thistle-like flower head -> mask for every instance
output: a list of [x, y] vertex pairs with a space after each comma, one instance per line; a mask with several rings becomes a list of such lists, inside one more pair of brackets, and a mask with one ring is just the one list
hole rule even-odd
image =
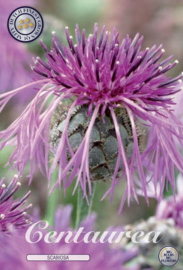
[[80, 100], [80, 104], [90, 104], [89, 114], [91, 111], [91, 106], [101, 104], [104, 112], [107, 105], [114, 105], [122, 106], [122, 102], [126, 98], [141, 105], [144, 110], [157, 111], [160, 107], [167, 108], [173, 103], [171, 96], [180, 90], [176, 87], [177, 82], [181, 82], [182, 74], [175, 78], [170, 80], [163, 74], [174, 67], [178, 62], [177, 60], [171, 64], [169, 63], [170, 57], [164, 61], [158, 62], [165, 50], [160, 45], [157, 49], [155, 45], [150, 49], [140, 50], [143, 37], [139, 37], [138, 33], [132, 41], [128, 35], [120, 45], [115, 28], [111, 34], [111, 38], [108, 43], [110, 33], [105, 31], [104, 26], [98, 40], [97, 37], [98, 28], [95, 24], [93, 35], [91, 33], [86, 40], [84, 29], [80, 37], [78, 26], [76, 26], [76, 45], [73, 44], [73, 37], [68, 35], [68, 29], [66, 26], [66, 35], [68, 43], [68, 47], [59, 44], [54, 31], [52, 41], [53, 47], [50, 52], [42, 41], [41, 44], [46, 53], [47, 63], [37, 58], [34, 69], [37, 73], [44, 77], [51, 79], [53, 84], [62, 87], [54, 92], [64, 92], [60, 89], [73, 89], [66, 91], [69, 97], [75, 96]]
[[18, 189], [21, 185], [17, 180], [17, 176], [14, 176], [14, 177], [11, 182], [7, 185], [4, 182], [4, 177], [0, 182], [0, 231], [4, 231], [4, 232], [8, 231], [10, 225], [17, 229], [23, 229], [28, 225], [28, 221], [29, 219], [26, 215], [26, 211], [32, 206], [30, 205], [23, 207], [22, 207], [30, 193], [30, 191], [20, 200], [16, 199], [12, 199], [14, 194]]
[[[132, 196], [138, 201], [133, 178], [135, 170], [142, 184], [143, 193], [148, 201], [146, 189], [147, 177], [150, 173], [155, 188], [159, 182], [163, 191], [165, 181], [169, 181], [174, 191], [174, 181], [173, 176], [175, 168], [183, 172], [183, 159], [175, 142], [175, 139], [183, 149], [183, 126], [173, 114], [172, 109], [173, 102], [172, 96], [182, 89], [180, 85], [182, 74], [172, 79], [164, 74], [179, 62], [169, 63], [171, 57], [161, 61], [160, 59], [164, 52], [163, 46], [141, 49], [142, 38], [138, 33], [132, 41], [128, 35], [120, 44], [115, 28], [111, 34], [103, 28], [99, 37], [97, 37], [97, 25], [95, 25], [93, 33], [86, 38], [84, 29], [80, 35], [78, 26], [76, 26], [76, 45], [66, 29], [67, 47], [58, 43], [55, 33], [53, 33], [53, 48], [49, 51], [41, 41], [41, 44], [46, 53], [46, 63], [37, 57], [33, 70], [44, 79], [31, 83], [31, 86], [43, 84], [35, 97], [16, 121], [4, 131], [0, 132], [1, 148], [8, 143], [17, 145], [8, 162], [13, 162], [13, 167], [17, 167], [20, 175], [28, 161], [30, 161], [30, 178], [34, 172], [37, 166], [50, 178], [53, 171], [57, 168], [59, 173], [54, 188], [62, 182], [65, 190], [71, 183], [76, 175], [77, 179], [75, 188], [80, 185], [87, 199], [86, 183], [88, 183], [89, 191], [91, 195], [91, 183], [93, 176], [91, 172], [99, 167], [101, 171], [97, 171], [99, 177], [107, 171], [111, 179], [111, 188], [104, 196], [110, 192], [112, 198], [115, 186], [124, 178], [126, 182], [126, 187], [121, 202], [119, 211], [121, 210], [126, 196], [129, 202]], [[65, 100], [70, 100], [70, 107], [66, 110], [65, 118], [61, 115], [55, 143], [50, 143], [50, 121], [55, 111], [60, 105], [64, 108]], [[117, 151], [110, 155], [114, 162], [112, 166], [113, 172], [109, 171], [109, 161], [103, 148], [105, 148], [104, 143], [109, 139], [101, 136], [107, 131], [107, 136], [111, 133], [115, 140], [107, 145], [108, 153], [117, 144]], [[2, 109], [11, 97], [24, 90], [26, 86], [0, 96], [0, 104]], [[142, 125], [148, 129], [148, 140], [145, 148], [141, 149], [139, 130]], [[99, 132], [100, 138], [92, 141], [97, 148], [91, 156], [91, 138]], [[76, 133], [83, 125], [79, 123], [83, 117], [85, 126], [78, 136], [83, 135], [77, 138]], [[50, 165], [48, 157], [51, 149], [53, 157]], [[70, 129], [75, 138], [70, 138]], [[127, 151], [131, 140], [131, 150]], [[73, 120], [75, 114], [78, 118]]]

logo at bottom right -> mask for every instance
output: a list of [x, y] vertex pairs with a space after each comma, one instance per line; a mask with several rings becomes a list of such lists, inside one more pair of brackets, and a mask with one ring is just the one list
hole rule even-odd
[[178, 249], [174, 249], [176, 248], [169, 246], [165, 246], [167, 247], [163, 247], [159, 252], [158, 257], [161, 264], [165, 266], [170, 267], [174, 265], [178, 262], [179, 258], [179, 254], [177, 250]]

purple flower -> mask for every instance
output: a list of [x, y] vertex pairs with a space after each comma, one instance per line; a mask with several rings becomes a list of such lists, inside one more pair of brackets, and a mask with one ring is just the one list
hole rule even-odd
[[23, 207], [22, 207], [30, 193], [30, 190], [21, 200], [15, 199], [13, 201], [13, 196], [14, 194], [18, 189], [21, 185], [20, 182], [17, 182], [17, 176], [14, 176], [14, 177], [11, 182], [7, 185], [4, 182], [4, 177], [0, 182], [0, 232], [2, 235], [1, 231], [7, 232], [13, 225], [14, 228], [22, 230], [23, 229], [28, 225], [29, 221], [29, 217], [27, 217], [26, 211], [32, 206], [30, 205]]
[[[89, 244], [83, 242], [79, 243], [69, 242], [71, 243], [66, 243], [63, 237], [59, 243], [45, 243], [43, 239], [36, 243], [28, 243], [25, 239], [25, 234], [18, 234], [16, 230], [9, 237], [4, 235], [5, 234], [0, 233], [0, 242], [4, 248], [0, 249], [0, 264], [2, 270], [8, 270], [13, 268], [13, 266], [16, 266], [16, 270], [28, 269], [44, 269], [46, 270], [52, 268], [56, 270], [58, 269], [67, 270], [71, 269], [75, 270], [79, 270], [86, 266], [88, 270], [93, 269], [99, 270], [103, 269], [112, 270], [123, 270], [129, 268], [123, 268], [123, 263], [126, 259], [125, 256], [129, 257], [130, 251], [124, 253], [118, 248], [111, 248], [108, 243], [87, 243]], [[26, 259], [27, 254], [49, 254], [73, 254], [85, 254], [90, 255], [90, 260], [87, 262], [52, 262], [29, 262]], [[71, 206], [66, 206], [64, 209], [60, 208], [56, 210], [55, 217], [55, 224], [54, 229], [56, 232], [69, 231], [73, 232], [73, 229], [69, 227], [71, 210]], [[95, 217], [92, 213], [86, 220], [84, 220], [81, 224], [85, 232], [91, 231], [93, 228]], [[39, 231], [40, 231], [44, 234], [48, 233], [39, 227]]]
[[183, 194], [182, 177], [180, 174], [177, 179], [177, 195], [175, 196], [170, 196], [160, 202], [157, 206], [156, 211], [156, 215], [157, 219], [173, 219], [175, 223], [176, 226], [182, 229], [183, 229]]
[[[165, 73], [176, 65], [177, 61], [169, 63], [171, 57], [160, 61], [164, 51], [163, 46], [141, 49], [142, 38], [137, 34], [132, 41], [128, 35], [120, 44], [115, 27], [109, 40], [110, 33], [103, 28], [98, 39], [97, 36], [98, 27], [95, 24], [93, 34], [86, 38], [84, 29], [80, 35], [78, 26], [76, 26], [76, 42], [74, 46], [72, 37], [70, 37], [66, 27], [66, 36], [68, 43], [68, 47], [59, 44], [54, 32], [52, 41], [53, 47], [50, 52], [41, 41], [41, 44], [46, 54], [46, 63], [38, 57], [35, 61], [34, 71], [43, 79], [0, 96], [1, 111], [12, 96], [31, 86], [42, 85], [36, 96], [25, 109], [21, 115], [5, 130], [0, 133], [1, 149], [7, 144], [14, 144], [15, 148], [9, 160], [9, 164], [13, 162], [12, 168], [17, 168], [20, 175], [26, 164], [30, 161], [30, 180], [37, 166], [50, 178], [53, 171], [58, 170], [57, 179], [53, 188], [62, 183], [64, 190], [71, 184], [75, 176], [77, 176], [75, 188], [80, 185], [83, 191], [84, 197], [87, 198], [86, 183], [88, 183], [89, 193], [91, 195], [91, 173], [89, 162], [90, 138], [96, 124], [96, 119], [102, 119], [100, 125], [104, 124], [106, 128], [105, 117], [109, 116], [117, 144], [117, 152], [113, 172], [111, 176], [111, 187], [105, 195], [110, 194], [112, 200], [113, 192], [118, 183], [122, 181], [126, 183], [126, 187], [122, 197], [119, 213], [127, 197], [129, 203], [132, 196], [138, 201], [133, 178], [135, 171], [141, 181], [143, 193], [148, 202], [148, 197], [146, 191], [146, 177], [150, 174], [155, 188], [159, 182], [162, 190], [166, 181], [169, 182], [174, 192], [174, 168], [183, 172], [183, 159], [175, 142], [176, 139], [183, 149], [183, 126], [172, 112], [172, 98], [180, 89], [182, 74], [172, 79], [166, 77]], [[75, 152], [70, 144], [68, 131], [73, 112], [82, 107], [87, 109], [86, 130]], [[71, 103], [66, 115], [60, 138], [54, 147], [50, 146], [50, 120], [59, 104], [63, 103], [70, 98]], [[127, 121], [128, 136], [126, 140], [132, 140], [131, 149], [128, 154], [118, 120], [117, 111], [123, 112], [121, 117], [125, 116], [124, 125]], [[145, 150], [140, 149], [139, 136], [139, 130], [142, 125], [149, 130], [147, 144]], [[101, 158], [97, 159], [96, 167], [101, 165]], [[50, 162], [49, 156], [50, 150], [53, 154], [52, 162]]]
[[[1, 85], [0, 92], [1, 93], [8, 91], [13, 88], [19, 87], [31, 81], [30, 72], [31, 71], [28, 63], [31, 59], [31, 55], [26, 49], [25, 44], [18, 42], [12, 38], [8, 31], [7, 26], [7, 21], [9, 16], [13, 10], [25, 4], [25, 2], [21, 0], [19, 1], [9, 0], [11, 1], [1, 1], [0, 6], [0, 23], [1, 25], [0, 38], [4, 42], [0, 42], [1, 60], [0, 84]], [[22, 93], [23, 94], [19, 96], [22, 100], [28, 97], [26, 96], [32, 97], [32, 91], [28, 90], [30, 91], [26, 91], [26, 95]], [[32, 0], [28, 0], [26, 4], [28, 5], [32, 5], [34, 1]]]

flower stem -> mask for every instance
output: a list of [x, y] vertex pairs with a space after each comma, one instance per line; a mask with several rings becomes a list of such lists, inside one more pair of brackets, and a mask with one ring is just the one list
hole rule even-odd
[[[47, 222], [48, 220], [49, 225], [52, 226], [53, 224], [54, 215], [57, 205], [58, 205], [59, 197], [60, 190], [57, 188], [55, 189], [54, 189], [50, 196], [47, 197], [47, 201], [46, 212], [44, 218]], [[55, 180], [56, 178], [56, 171], [54, 171], [52, 178], [52, 180]]]
[[92, 189], [92, 193], [91, 196], [88, 196], [89, 206], [87, 203], [85, 198], [83, 198], [83, 192], [80, 186], [78, 187], [77, 196], [78, 194], [77, 201], [77, 208], [76, 217], [75, 228], [78, 228], [79, 225], [82, 220], [90, 214], [92, 208], [93, 200], [95, 194], [96, 186], [96, 182], [92, 182], [91, 185]]

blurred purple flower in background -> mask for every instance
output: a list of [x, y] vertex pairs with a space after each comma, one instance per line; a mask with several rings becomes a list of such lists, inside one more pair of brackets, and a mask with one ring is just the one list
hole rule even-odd
[[12, 226], [17, 229], [19, 230], [25, 229], [28, 225], [29, 221], [29, 217], [26, 215], [26, 211], [32, 206], [31, 204], [25, 207], [22, 207], [26, 201], [30, 193], [30, 190], [21, 200], [17, 199], [13, 200], [13, 196], [14, 194], [18, 189], [21, 185], [20, 182], [17, 182], [17, 176], [14, 176], [14, 177], [10, 183], [6, 186], [4, 182], [4, 177], [0, 182], [0, 235], [2, 230], [3, 231], [5, 232], [9, 230]]
[[[37, 243], [31, 243], [26, 242], [24, 234], [17, 233], [17, 230], [12, 231], [10, 237], [0, 233], [0, 254], [1, 270], [11, 270], [16, 265], [16, 270], [20, 270], [24, 269], [29, 270], [34, 268], [35, 270], [42, 269], [46, 270], [47, 269], [54, 268], [54, 270], [60, 269], [65, 270], [83, 270], [84, 266], [89, 270], [97, 269], [98, 270], [104, 269], [111, 270], [119, 270], [132, 269], [130, 268], [123, 267], [123, 263], [135, 255], [134, 251], [123, 252], [119, 248], [111, 247], [110, 248], [109, 243], [86, 243], [82, 242], [78, 244], [73, 242], [69, 243], [64, 242], [64, 236], [59, 243], [45, 243], [43, 239]], [[57, 262], [48, 262], [28, 262], [26, 259], [27, 254], [49, 254], [47, 255], [56, 254], [89, 254], [91, 259], [87, 262]], [[73, 229], [69, 227], [71, 211], [72, 209], [69, 205], [63, 208], [59, 207], [55, 213], [55, 220], [54, 231], [59, 232], [73, 231]], [[84, 227], [84, 231], [87, 232], [93, 230], [95, 215], [91, 213], [79, 226]], [[40, 229], [42, 226], [38, 229], [45, 235], [48, 231]], [[31, 240], [36, 242], [37, 239]]]
[[[136, 169], [142, 185], [143, 194], [148, 202], [146, 177], [150, 173], [155, 187], [160, 184], [160, 197], [161, 199], [165, 182], [169, 182], [174, 192], [174, 168], [183, 172], [183, 159], [175, 142], [176, 139], [183, 150], [183, 126], [172, 112], [172, 96], [180, 91], [182, 74], [172, 79], [166, 77], [165, 73], [176, 65], [178, 61], [169, 63], [171, 57], [159, 62], [164, 52], [163, 46], [148, 48], [141, 51], [141, 45], [143, 38], [137, 34], [132, 41], [127, 35], [120, 45], [118, 38], [118, 34], [114, 28], [109, 42], [109, 32], [105, 32], [104, 26], [98, 39], [97, 38], [98, 28], [95, 24], [93, 34], [86, 38], [84, 29], [80, 37], [78, 26], [76, 26], [76, 42], [75, 46], [66, 27], [66, 36], [68, 43], [68, 47], [60, 46], [53, 32], [53, 47], [50, 52], [42, 42], [41, 43], [46, 53], [47, 64], [38, 57], [35, 61], [34, 71], [44, 78], [38, 81], [0, 96], [1, 111], [13, 95], [23, 91], [29, 86], [43, 84], [36, 96], [17, 119], [5, 130], [0, 133], [1, 149], [7, 144], [15, 144], [16, 146], [9, 160], [9, 164], [13, 162], [12, 168], [17, 168], [20, 175], [28, 161], [30, 161], [30, 180], [37, 167], [50, 178], [53, 171], [58, 168], [57, 180], [52, 188], [54, 188], [62, 182], [64, 190], [71, 184], [75, 176], [77, 176], [75, 188], [80, 185], [83, 191], [83, 195], [87, 200], [86, 182], [91, 195], [91, 172], [89, 164], [91, 157], [89, 153], [91, 136], [98, 118], [102, 119], [105, 129], [110, 129], [105, 121], [105, 117], [109, 115], [114, 132], [118, 150], [113, 172], [110, 176], [112, 180], [110, 189], [104, 196], [110, 193], [112, 199], [114, 188], [122, 179], [126, 179], [126, 188], [122, 197], [119, 213], [127, 196], [129, 203], [132, 196], [138, 201], [133, 179], [133, 175]], [[68, 132], [73, 112], [77, 115], [78, 108], [84, 108], [87, 123], [87, 127], [81, 140], [76, 150], [71, 147], [68, 137]], [[59, 104], [69, 98], [72, 102], [66, 113], [62, 128], [55, 147], [50, 147], [50, 120]], [[131, 135], [131, 152], [127, 153], [123, 135], [117, 114], [125, 116], [123, 124]], [[142, 150], [140, 143], [141, 126], [149, 127], [148, 139], [146, 148]], [[51, 150], [54, 157], [49, 168], [49, 150]], [[97, 167], [101, 163], [100, 157], [94, 161]]]
[[170, 219], [170, 218], [174, 220], [176, 226], [182, 228], [183, 230], [183, 187], [182, 182], [183, 180], [181, 175], [179, 175], [177, 179], [177, 195], [175, 196], [170, 196], [161, 201], [157, 206], [156, 211], [156, 215], [157, 219]]
[[[0, 37], [1, 42], [0, 43], [1, 58], [0, 81], [0, 93], [2, 93], [21, 86], [31, 81], [30, 68], [29, 63], [32, 57], [26, 48], [26, 45], [13, 39], [11, 35], [10, 35], [8, 31], [7, 24], [8, 18], [12, 11], [17, 8], [26, 4], [24, 3], [26, 2], [21, 0], [19, 1], [9, 0], [11, 1], [1, 1], [0, 6], [0, 22], [1, 26]], [[18, 97], [25, 99], [26, 95], [33, 96], [28, 93], [31, 91], [26, 91]], [[27, 0], [26, 5], [32, 6], [34, 2], [33, 0]]]

